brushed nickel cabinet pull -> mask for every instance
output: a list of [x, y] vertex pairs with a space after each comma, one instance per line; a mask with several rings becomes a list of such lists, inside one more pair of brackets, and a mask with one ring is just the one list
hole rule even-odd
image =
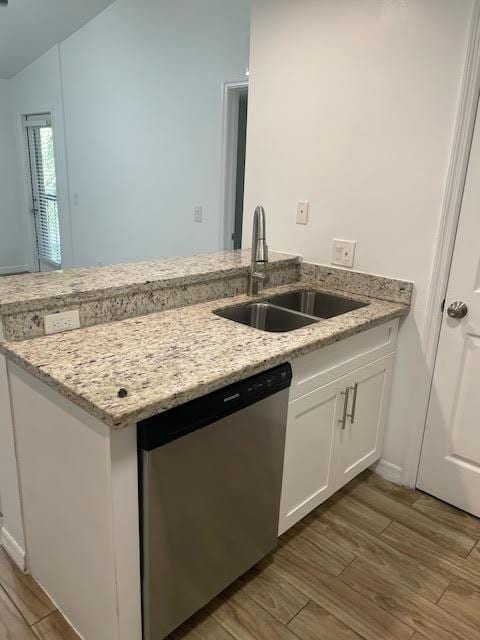
[[341, 395], [344, 399], [343, 409], [342, 416], [338, 421], [341, 425], [341, 429], [345, 431], [348, 412], [348, 404], [350, 387], [348, 387], [343, 391], [342, 390]]
[[349, 387], [348, 390], [352, 390], [354, 395], [353, 396], [352, 406], [351, 413], [347, 414], [347, 415], [352, 425], [354, 422], [355, 418], [356, 408], [358, 389], [358, 383], [355, 383], [353, 387]]

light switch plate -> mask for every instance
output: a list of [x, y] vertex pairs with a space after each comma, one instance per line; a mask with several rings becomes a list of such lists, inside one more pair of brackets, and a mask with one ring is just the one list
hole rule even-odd
[[79, 328], [80, 327], [79, 310], [75, 310], [46, 315], [44, 317], [44, 322], [45, 334], [47, 335], [61, 332]]
[[202, 206], [195, 206], [194, 209], [194, 222], [201, 223], [203, 222], [203, 210]]
[[347, 240], [333, 239], [333, 250], [331, 264], [351, 268], [354, 266], [354, 262], [356, 246], [356, 241], [349, 241]]
[[307, 225], [308, 223], [309, 205], [309, 201], [298, 201], [297, 206], [296, 223], [298, 224]]

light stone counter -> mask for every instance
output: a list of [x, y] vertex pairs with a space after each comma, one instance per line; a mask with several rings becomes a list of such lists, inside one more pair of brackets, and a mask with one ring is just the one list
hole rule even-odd
[[[247, 291], [250, 256], [250, 250], [237, 250], [196, 256], [169, 258], [154, 261], [40, 273], [0, 278], [0, 318], [5, 338], [9, 340], [22, 340], [44, 335], [44, 315], [78, 309], [81, 328], [147, 314], [183, 306], [241, 294]], [[297, 256], [271, 252], [269, 263], [266, 268], [272, 286], [294, 282], [300, 278], [301, 259]]]
[[[41, 273], [24, 274], [0, 279], [0, 315], [41, 308], [55, 308], [58, 304], [79, 303], [94, 299], [102, 299], [121, 294], [137, 293], [141, 290], [150, 291], [159, 286], [163, 287], [209, 281], [220, 277], [229, 277], [237, 275], [247, 275], [250, 264], [250, 250], [237, 250], [193, 256], [167, 258], [158, 260], [85, 268], [79, 268]], [[269, 258], [269, 268], [286, 263], [301, 262], [299, 257], [272, 251]]]
[[[253, 300], [243, 295], [203, 303], [107, 324], [103, 324], [65, 333], [16, 342], [0, 342], [0, 351], [29, 372], [111, 427], [117, 429], [141, 420], [296, 357], [408, 313], [412, 284], [397, 282], [398, 294], [392, 295], [389, 287], [389, 297], [401, 300], [393, 302], [334, 290], [336, 294], [370, 304], [346, 314], [286, 333], [268, 333], [219, 317], [212, 312], [216, 309]], [[306, 285], [321, 291], [328, 290], [325, 284], [316, 283], [311, 270], [302, 282], [297, 282], [263, 292], [259, 299], [287, 290], [294, 290]], [[370, 294], [385, 288], [386, 279], [370, 277]], [[124, 398], [118, 396], [119, 388], [125, 388], [128, 393]], [[327, 269], [329, 273], [338, 274], [338, 270]]]

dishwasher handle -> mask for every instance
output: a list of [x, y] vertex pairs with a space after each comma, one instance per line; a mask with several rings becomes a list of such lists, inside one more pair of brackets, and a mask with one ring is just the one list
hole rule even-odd
[[228, 386], [142, 421], [138, 423], [138, 438], [139, 450], [150, 451], [164, 445], [247, 407], [290, 386], [292, 377], [291, 365], [287, 363]]

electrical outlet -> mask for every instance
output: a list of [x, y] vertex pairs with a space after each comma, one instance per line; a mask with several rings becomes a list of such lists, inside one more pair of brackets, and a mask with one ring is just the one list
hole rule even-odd
[[299, 201], [297, 205], [296, 224], [308, 225], [309, 201]]
[[333, 243], [332, 264], [351, 268], [354, 266], [354, 262], [356, 246], [356, 242], [344, 240], [334, 239]]
[[203, 222], [203, 210], [202, 206], [195, 206], [194, 209], [194, 222], [201, 223]]
[[79, 328], [80, 327], [79, 310], [75, 310], [57, 313], [44, 316], [44, 322], [45, 334], [47, 335], [61, 332]]

